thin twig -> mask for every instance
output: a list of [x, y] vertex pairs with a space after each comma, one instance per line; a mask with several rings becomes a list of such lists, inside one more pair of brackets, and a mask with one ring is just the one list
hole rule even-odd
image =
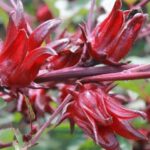
[[141, 0], [141, 2], [140, 2], [136, 5], [132, 8], [144, 7], [148, 2], [149, 4], [150, 0]]
[[0, 142], [0, 149], [4, 148], [8, 148], [8, 147], [12, 146], [12, 143], [4, 143]]
[[108, 81], [115, 81], [126, 80], [130, 80], [143, 79], [150, 78], [150, 72], [129, 72], [125, 71], [121, 73], [115, 73], [100, 75], [89, 77], [84, 78], [80, 80], [79, 81], [83, 83], [95, 82]]

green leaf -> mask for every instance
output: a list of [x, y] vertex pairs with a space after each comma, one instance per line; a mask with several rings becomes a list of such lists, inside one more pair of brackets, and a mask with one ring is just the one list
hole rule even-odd
[[[14, 132], [12, 128], [9, 128], [5, 129], [1, 129], [0, 132], [0, 141], [4, 143], [8, 143], [13, 142], [14, 138]], [[1, 149], [3, 150], [15, 150], [15, 148], [13, 147], [8, 147], [6, 148]]]
[[14, 129], [12, 128], [9, 128], [5, 129], [1, 129], [0, 132], [0, 141], [8, 143], [8, 142], [12, 142], [14, 139]]
[[59, 11], [55, 6], [55, 2], [56, 4], [57, 0], [44, 0], [44, 1], [48, 6], [55, 16], [58, 16], [59, 15]]
[[118, 81], [117, 84], [121, 87], [125, 89], [130, 90], [136, 93], [142, 98], [146, 100], [147, 98], [148, 96], [149, 98], [150, 89], [150, 85], [149, 83], [148, 85], [146, 80], [135, 80], [133, 81]]
[[3, 22], [5, 26], [6, 24], [7, 26], [8, 20], [8, 14], [0, 8], [0, 15], [1, 13], [0, 18], [0, 22]]
[[141, 118], [136, 118], [132, 121], [132, 125], [136, 128], [138, 129], [139, 127], [139, 129], [142, 128], [146, 128], [147, 126], [148, 121], [147, 123], [147, 121]]
[[82, 144], [78, 150], [101, 150], [100, 146], [99, 146], [94, 143], [95, 142], [90, 139], [89, 139], [85, 141], [86, 142]]

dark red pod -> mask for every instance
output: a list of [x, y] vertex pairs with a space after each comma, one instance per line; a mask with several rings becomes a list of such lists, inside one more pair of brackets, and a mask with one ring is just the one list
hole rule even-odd
[[96, 26], [92, 33], [92, 37], [91, 44], [92, 48], [90, 49], [90, 53], [94, 59], [95, 59], [100, 62], [102, 62], [108, 64], [118, 64], [119, 61], [127, 55], [133, 44], [145, 20], [145, 16], [144, 14], [134, 10], [128, 11], [124, 11], [120, 10], [121, 8], [121, 2], [120, 0], [116, 0], [115, 4], [111, 12], [107, 18], [101, 23]]
[[49, 33], [55, 29], [60, 23], [60, 19], [55, 19], [47, 21], [43, 23], [32, 32], [30, 34], [27, 29], [27, 24], [28, 24], [25, 17], [24, 16], [23, 7], [21, 1], [18, 1], [17, 4], [16, 8], [12, 14], [10, 14], [10, 19], [9, 24], [7, 29], [6, 38], [4, 42], [5, 43], [1, 45], [0, 60], [0, 66], [1, 86], [6, 86], [15, 88], [28, 86], [35, 78], [38, 73], [40, 68], [48, 57], [53, 55], [57, 55], [55, 51], [45, 46], [43, 47], [41, 46], [43, 42]]
[[87, 84], [81, 87], [80, 86], [79, 92], [71, 91], [70, 90], [70, 94], [74, 97], [73, 98], [69, 106], [69, 103], [67, 109], [67, 110], [63, 117], [72, 119], [80, 128], [98, 144], [109, 150], [115, 149], [115, 150], [119, 149], [119, 145], [115, 136], [116, 133], [120, 135], [129, 139], [138, 140], [144, 140], [147, 138], [131, 126], [130, 121], [132, 119], [140, 116], [145, 117], [145, 113], [138, 111], [128, 109], [124, 107], [120, 104], [112, 97], [101, 88], [101, 87], [94, 84]]

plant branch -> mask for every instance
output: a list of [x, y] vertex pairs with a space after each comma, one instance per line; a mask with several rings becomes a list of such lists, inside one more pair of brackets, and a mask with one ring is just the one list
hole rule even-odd
[[150, 78], [150, 72], [136, 72], [124, 71], [120, 73], [113, 73], [101, 75], [94, 76], [90, 77], [86, 77], [80, 80], [79, 81], [79, 82], [86, 83], [93, 82], [108, 81], [113, 81], [126, 80], [130, 80], [143, 79]]
[[4, 143], [0, 142], [0, 149], [4, 148], [8, 148], [8, 147], [12, 146], [12, 143]]
[[140, 0], [142, 1], [135, 6], [133, 7], [135, 8], [140, 7], [144, 7], [148, 2], [149, 4], [150, 0]]
[[116, 66], [106, 66], [92, 67], [81, 68], [83, 67], [74, 68], [60, 69], [61, 70], [52, 71], [49, 73], [44, 74], [40, 76], [35, 79], [35, 82], [40, 83], [54, 81], [61, 81], [73, 78], [77, 78], [78, 79], [82, 77], [92, 76], [97, 75], [111, 73], [120, 72], [124, 70], [125, 70], [139, 66], [140, 65], [133, 65], [129, 64], [131, 65], [125, 65], [114, 67]]

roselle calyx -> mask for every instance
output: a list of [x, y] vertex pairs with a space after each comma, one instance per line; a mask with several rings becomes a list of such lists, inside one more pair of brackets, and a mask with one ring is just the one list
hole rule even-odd
[[146, 17], [146, 15], [141, 12], [133, 10], [125, 11], [121, 10], [121, 2], [120, 0], [116, 0], [116, 1], [112, 10], [106, 19], [95, 27], [90, 38], [91, 44], [90, 54], [91, 54], [94, 59], [98, 61], [106, 64], [115, 65], [119, 64], [119, 61], [127, 55], [131, 48], [140, 30], [141, 29]]
[[115, 136], [116, 133], [128, 139], [139, 140], [146, 140], [146, 137], [143, 135], [138, 131], [131, 125], [130, 120], [135, 118], [138, 117], [146, 117], [146, 114], [144, 112], [133, 110], [128, 109], [124, 107], [119, 103], [110, 95], [102, 88], [98, 85], [94, 84], [86, 84], [77, 91], [68, 90], [69, 92], [72, 96], [72, 101], [68, 105], [66, 109], [66, 112], [64, 113], [63, 120], [66, 118], [70, 119], [80, 127], [84, 132], [86, 134], [94, 140], [95, 142], [108, 150], [112, 150], [113, 149], [117, 150], [119, 149], [119, 145], [117, 140]]
[[25, 87], [29, 85], [35, 78], [40, 68], [48, 57], [53, 55], [57, 55], [57, 53], [53, 50], [45, 46], [42, 46], [43, 41], [44, 41], [48, 34], [52, 31], [59, 25], [61, 21], [59, 19], [55, 19], [49, 20], [43, 23], [31, 32], [28, 29], [28, 25], [27, 21], [24, 16], [23, 7], [21, 1], [18, 1], [17, 4], [16, 8], [10, 15], [8, 27], [7, 29], [5, 41], [1, 43], [0, 48], [1, 46], [0, 55], [0, 77], [1, 75], [0, 84], [1, 86], [12, 87], [12, 88]]

